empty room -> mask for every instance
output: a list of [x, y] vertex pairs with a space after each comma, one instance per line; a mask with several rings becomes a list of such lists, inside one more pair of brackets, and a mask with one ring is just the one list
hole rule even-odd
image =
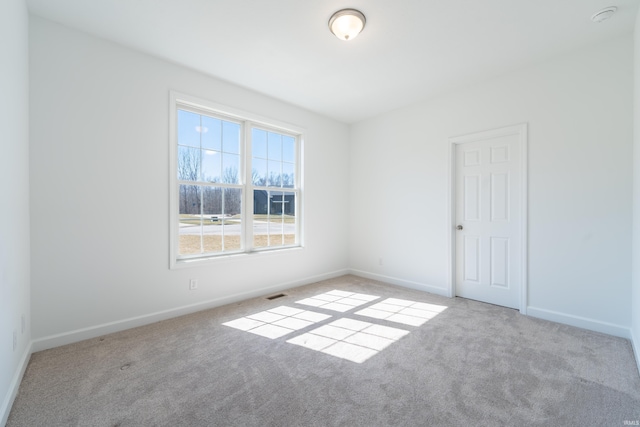
[[640, 425], [640, 7], [636, 0], [337, 1], [105, 0], [2, 0], [0, 10], [0, 426], [215, 426]]

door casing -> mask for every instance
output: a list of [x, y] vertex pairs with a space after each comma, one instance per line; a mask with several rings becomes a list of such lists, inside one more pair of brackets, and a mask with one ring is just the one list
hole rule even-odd
[[449, 178], [449, 213], [448, 217], [449, 265], [448, 296], [453, 298], [456, 294], [455, 284], [456, 270], [456, 177], [456, 145], [509, 135], [517, 135], [520, 151], [519, 165], [520, 169], [520, 195], [519, 212], [521, 221], [519, 230], [520, 236], [521, 272], [520, 283], [521, 287], [520, 292], [519, 310], [521, 314], [525, 314], [528, 303], [528, 215], [528, 130], [528, 123], [520, 124], [467, 134], [449, 138], [449, 167], [450, 171]]

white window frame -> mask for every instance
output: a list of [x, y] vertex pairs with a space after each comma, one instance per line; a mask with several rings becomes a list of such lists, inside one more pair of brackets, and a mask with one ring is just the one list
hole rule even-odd
[[[215, 103], [207, 100], [170, 90], [169, 147], [169, 167], [170, 245], [170, 269], [202, 265], [207, 263], [244, 257], [253, 254], [271, 254], [303, 247], [303, 223], [304, 219], [303, 198], [303, 155], [304, 129], [300, 127]], [[241, 124], [240, 147], [240, 184], [243, 190], [242, 211], [242, 248], [238, 251], [180, 257], [178, 252], [179, 238], [179, 183], [177, 170], [178, 152], [177, 116], [179, 108], [201, 114], [209, 114], [218, 118]], [[251, 180], [252, 171], [251, 138], [253, 128], [279, 133], [296, 138], [296, 148], [295, 157], [296, 163], [294, 188], [271, 187], [271, 191], [295, 192], [296, 242], [292, 245], [253, 248], [253, 200], [254, 186]], [[216, 182], [216, 186], [226, 186]], [[255, 189], [263, 189], [260, 185]]]

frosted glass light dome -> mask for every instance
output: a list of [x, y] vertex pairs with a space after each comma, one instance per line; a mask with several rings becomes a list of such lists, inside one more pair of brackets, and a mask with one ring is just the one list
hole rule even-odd
[[331, 31], [337, 38], [347, 41], [351, 40], [357, 36], [364, 28], [366, 21], [365, 16], [360, 11], [353, 9], [343, 9], [333, 14], [329, 21], [329, 27]]

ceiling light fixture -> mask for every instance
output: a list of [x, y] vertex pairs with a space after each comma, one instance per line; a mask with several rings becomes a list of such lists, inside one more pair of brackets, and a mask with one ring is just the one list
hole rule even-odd
[[608, 19], [617, 11], [617, 7], [613, 6], [611, 6], [603, 9], [597, 12], [593, 15], [592, 14], [591, 20], [594, 22], [599, 23]]
[[351, 40], [357, 36], [364, 28], [366, 21], [365, 16], [360, 11], [353, 9], [343, 9], [334, 13], [331, 17], [328, 24], [331, 31], [337, 38], [347, 41]]

